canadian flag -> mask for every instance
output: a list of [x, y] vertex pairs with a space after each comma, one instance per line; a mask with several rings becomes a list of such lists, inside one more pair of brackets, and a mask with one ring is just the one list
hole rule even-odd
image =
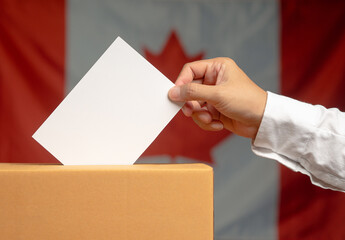
[[[108, 0], [24, 1], [0, 0], [0, 162], [58, 162], [31, 138], [32, 134], [107, 48], [118, 35], [122, 37], [169, 78], [174, 82], [184, 63], [200, 59], [221, 56], [231, 57], [261, 88], [315, 104], [345, 109], [345, 1], [306, 0], [204, 1], [173, 0], [167, 1], [135, 0], [112, 1]], [[142, 156], [139, 161], [165, 163], [204, 162], [213, 166], [215, 175], [215, 239], [345, 239], [345, 194], [314, 187], [308, 178], [279, 165], [273, 161], [257, 157], [250, 151], [250, 141], [225, 131], [217, 132], [206, 132], [199, 129], [192, 121], [179, 113]]]

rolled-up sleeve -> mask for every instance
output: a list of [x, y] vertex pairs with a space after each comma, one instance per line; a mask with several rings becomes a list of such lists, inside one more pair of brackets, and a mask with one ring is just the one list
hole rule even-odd
[[264, 115], [256, 137], [252, 144], [252, 149], [254, 153], [260, 156], [276, 160], [293, 170], [308, 175], [311, 179], [312, 183], [323, 188], [341, 191], [345, 192], [345, 114], [337, 109], [327, 109], [319, 105], [313, 105], [302, 102], [269, 92]]

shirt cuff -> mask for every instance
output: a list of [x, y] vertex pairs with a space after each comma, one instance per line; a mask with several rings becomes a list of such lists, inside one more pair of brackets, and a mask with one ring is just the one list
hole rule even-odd
[[[264, 115], [255, 140], [252, 143], [252, 151], [259, 156], [276, 160], [294, 171], [300, 172], [309, 176], [314, 184], [324, 188], [344, 191], [342, 187], [344, 183], [338, 178], [331, 178], [317, 166], [305, 159], [306, 153], [310, 152], [310, 142], [314, 142], [315, 138], [315, 130], [319, 124], [322, 112], [320, 106], [316, 106], [302, 102], [283, 96], [268, 92], [267, 101]], [[339, 182], [339, 187], [335, 187], [332, 183]]]

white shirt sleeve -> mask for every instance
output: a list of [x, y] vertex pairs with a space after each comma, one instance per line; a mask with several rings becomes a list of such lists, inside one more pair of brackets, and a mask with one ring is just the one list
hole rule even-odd
[[252, 149], [254, 153], [260, 156], [276, 160], [293, 170], [308, 175], [311, 179], [312, 183], [323, 188], [345, 192], [345, 113], [341, 112], [337, 109], [327, 109], [319, 105], [313, 105], [297, 101], [293, 99], [269, 92], [264, 115], [255, 140], [252, 144]]

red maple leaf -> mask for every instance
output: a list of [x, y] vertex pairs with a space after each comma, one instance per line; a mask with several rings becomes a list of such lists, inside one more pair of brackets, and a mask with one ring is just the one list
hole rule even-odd
[[[147, 150], [141, 155], [144, 156], [170, 155], [173, 159], [177, 156], [181, 156], [200, 161], [210, 163], [214, 163], [210, 153], [211, 149], [231, 133], [225, 130], [218, 132], [208, 132], [201, 129], [194, 123], [192, 119], [184, 116], [181, 110], [160, 134]], [[192, 57], [187, 56], [175, 31], [172, 31], [161, 53], [157, 54], [153, 54], [145, 47], [144, 51], [146, 59], [167, 77], [172, 80], [175, 81], [180, 71], [185, 63], [202, 59], [204, 54], [203, 52], [200, 53]]]

